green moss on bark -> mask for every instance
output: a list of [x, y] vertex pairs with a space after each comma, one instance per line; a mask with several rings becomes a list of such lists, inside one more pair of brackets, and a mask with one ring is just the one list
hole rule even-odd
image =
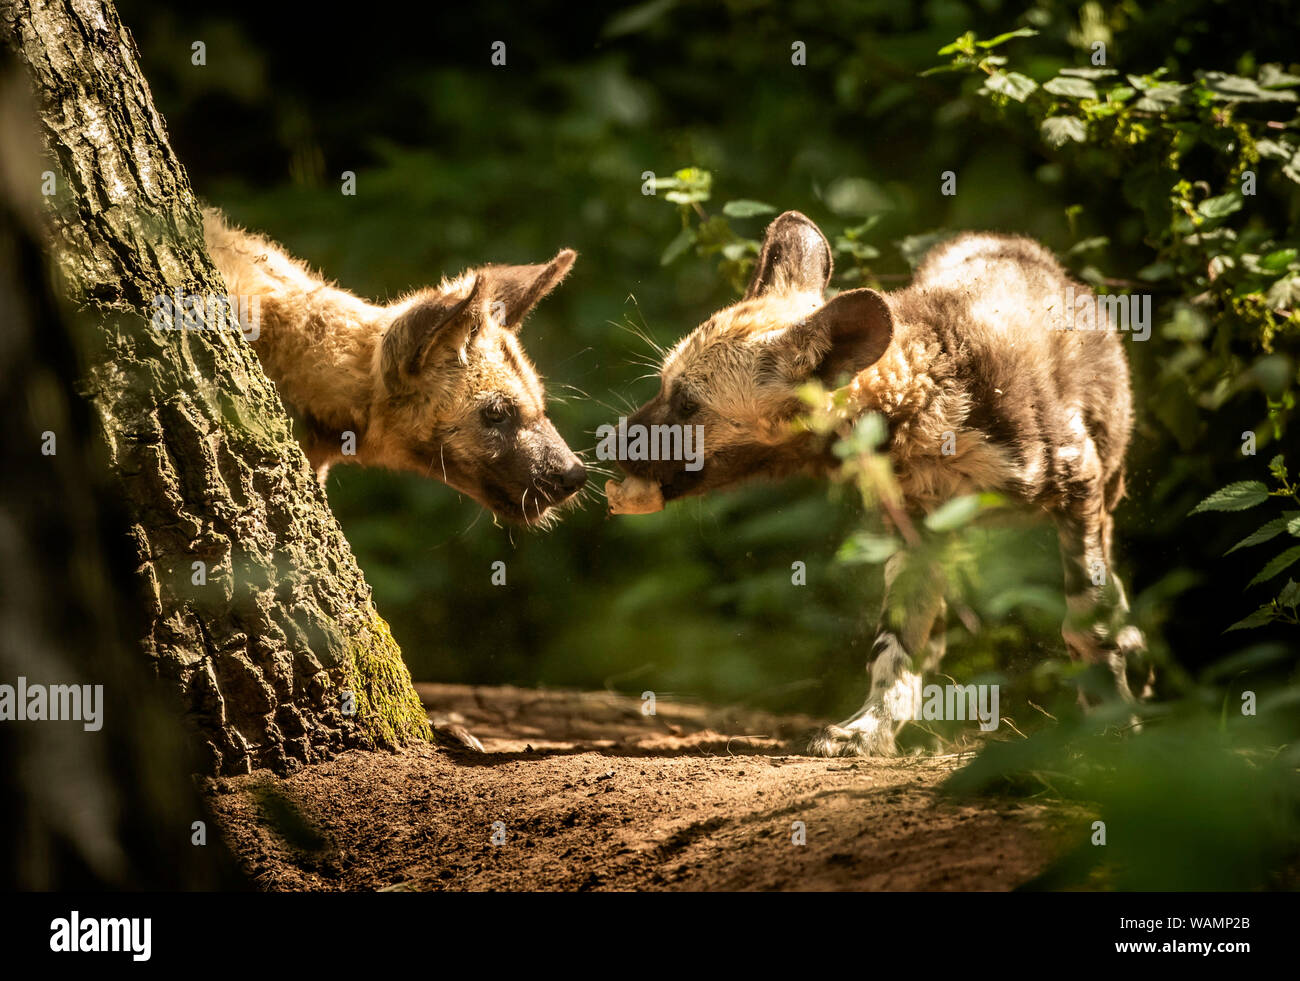
[[412, 740], [429, 740], [432, 734], [426, 713], [413, 687], [409, 671], [387, 623], [376, 612], [368, 622], [360, 621], [349, 624], [349, 636], [342, 689], [355, 692], [355, 720], [379, 745], [392, 749]]

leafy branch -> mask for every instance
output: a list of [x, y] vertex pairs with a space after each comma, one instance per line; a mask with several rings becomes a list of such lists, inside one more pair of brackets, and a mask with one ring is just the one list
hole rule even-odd
[[[665, 248], [661, 258], [661, 265], [668, 266], [692, 249], [699, 258], [719, 257], [719, 272], [737, 294], [743, 292], [760, 249], [760, 241], [735, 231], [731, 222], [775, 215], [778, 209], [761, 201], [738, 199], [727, 201], [719, 214], [710, 216], [703, 206], [712, 196], [712, 173], [697, 167], [688, 167], [676, 171], [671, 177], [653, 179], [654, 191], [666, 190], [663, 199], [677, 208], [681, 219], [681, 229]], [[837, 257], [837, 278], [846, 282], [873, 278], [869, 263], [880, 256], [880, 250], [868, 242], [869, 234], [881, 218], [879, 214], [869, 216], [858, 225], [844, 229], [833, 238], [832, 247]]]
[[[1294, 484], [1289, 480], [1283, 456], [1278, 454], [1269, 464], [1269, 471], [1279, 486], [1272, 490], [1261, 481], [1243, 481], [1230, 484], [1209, 495], [1194, 508], [1191, 513], [1242, 511], [1256, 507], [1273, 498], [1300, 506], [1300, 482]], [[1297, 608], [1300, 604], [1300, 584], [1289, 577], [1276, 596], [1248, 616], [1228, 627], [1227, 631], [1257, 627], [1276, 621], [1300, 625]], [[1225, 554], [1271, 541], [1285, 534], [1300, 540], [1300, 510], [1286, 509], [1230, 548]], [[1300, 560], [1300, 543], [1290, 543], [1289, 547], [1270, 560], [1250, 582], [1248, 588], [1270, 581]]]

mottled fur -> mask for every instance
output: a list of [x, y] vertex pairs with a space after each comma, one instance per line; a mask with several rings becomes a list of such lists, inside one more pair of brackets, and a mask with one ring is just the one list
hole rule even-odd
[[[877, 411], [889, 426], [888, 451], [908, 508], [924, 512], [957, 495], [993, 489], [1055, 519], [1060, 533], [1070, 611], [1063, 633], [1072, 655], [1110, 665], [1119, 694], [1129, 698], [1123, 655], [1142, 647], [1139, 633], [1123, 623], [1127, 604], [1111, 563], [1111, 514], [1123, 493], [1123, 459], [1133, 421], [1128, 369], [1120, 338], [1111, 331], [1064, 331], [1067, 285], [1084, 295], [1049, 252], [1028, 238], [964, 233], [931, 249], [909, 287], [886, 295], [862, 288], [823, 299], [831, 270], [830, 247], [814, 223], [792, 211], [772, 222], [752, 282], [743, 300], [715, 314], [670, 351], [661, 369], [661, 392], [634, 415], [629, 423], [704, 426], [705, 463], [696, 473], [673, 461], [621, 464], [632, 474], [661, 483], [665, 500], [705, 492], [756, 477], [831, 471], [837, 464], [830, 441], [789, 425], [803, 409], [796, 390], [810, 378], [847, 386], [856, 414]], [[874, 647], [871, 696], [855, 718], [824, 732], [811, 747], [820, 754], [888, 753], [920, 690], [919, 672], [942, 656], [943, 593], [940, 570], [933, 570], [930, 593], [909, 591], [910, 607], [897, 622], [884, 624]], [[886, 570], [887, 593], [899, 569], [897, 561]], [[1101, 585], [1092, 585], [1098, 567], [1105, 572]]]
[[[586, 471], [546, 417], [544, 387], [517, 339], [518, 328], [530, 308], [561, 281], [576, 255], [564, 249], [549, 264], [530, 266], [484, 266], [384, 305], [370, 303], [323, 280], [267, 239], [227, 224], [217, 210], [205, 210], [205, 240], [232, 296], [260, 298], [260, 320], [252, 345], [296, 421], [300, 442], [322, 481], [332, 463], [349, 462], [415, 472], [443, 480], [508, 519], [537, 523], [582, 486]], [[355, 455], [345, 455], [346, 433], [354, 434]]]

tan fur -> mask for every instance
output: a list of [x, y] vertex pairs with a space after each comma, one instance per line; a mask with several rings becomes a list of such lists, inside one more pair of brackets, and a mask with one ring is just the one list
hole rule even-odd
[[[253, 345], [269, 377], [273, 379], [288, 407], [305, 411], [334, 431], [366, 431], [376, 398], [376, 362], [379, 342], [393, 316], [384, 307], [373, 305], [311, 273], [305, 264], [285, 254], [267, 239], [226, 224], [214, 209], [205, 210], [205, 242], [232, 295], [261, 297], [261, 319]], [[341, 456], [336, 448], [313, 443], [304, 447], [314, 468], [322, 469]]]
[[[790, 424], [805, 411], [798, 390], [809, 379], [847, 388], [851, 418], [879, 412], [888, 426], [887, 450], [907, 506], [923, 512], [959, 495], [992, 489], [1053, 518], [1059, 529], [1071, 618], [1062, 630], [1072, 655], [1110, 668], [1118, 695], [1128, 698], [1124, 658], [1141, 650], [1141, 634], [1124, 622], [1128, 606], [1110, 554], [1111, 513], [1123, 492], [1123, 459], [1132, 423], [1131, 395], [1122, 343], [1113, 331], [1067, 331], [1067, 289], [1089, 297], [1042, 245], [1013, 235], [964, 234], [933, 248], [906, 289], [884, 295], [864, 288], [824, 299], [831, 272], [830, 244], [812, 222], [790, 211], [770, 225], [746, 297], [714, 315], [675, 346], [663, 362], [660, 392], [629, 419], [629, 425], [703, 427], [704, 463], [689, 473], [679, 461], [620, 461], [630, 475], [659, 483], [665, 502], [753, 479], [837, 468], [832, 441]], [[823, 755], [891, 753], [893, 736], [921, 680], [914, 670], [937, 650], [933, 635], [942, 635], [943, 586], [941, 570], [931, 572], [901, 612], [889, 614], [876, 641], [871, 694], [861, 713], [813, 741], [812, 751]], [[887, 575], [886, 611], [894, 578]]]
[[[508, 518], [540, 522], [550, 506], [568, 497], [581, 466], [546, 418], [544, 389], [515, 332], [526, 311], [564, 276], [575, 255], [566, 249], [545, 267], [481, 267], [383, 305], [370, 303], [318, 276], [266, 238], [229, 225], [214, 208], [205, 211], [205, 241], [233, 296], [260, 298], [260, 320], [252, 345], [298, 423], [300, 443], [322, 480], [332, 463], [349, 462], [405, 470], [439, 478]], [[507, 405], [519, 424], [506, 433], [481, 423], [482, 413]], [[346, 433], [355, 435], [355, 455], [344, 455]]]
[[821, 297], [811, 293], [794, 291], [743, 301], [718, 312], [695, 331], [683, 338], [668, 354], [661, 370], [662, 390], [667, 391], [680, 382], [695, 391], [708, 393], [709, 420], [718, 425], [718, 446], [726, 447], [729, 437], [764, 430], [769, 421], [789, 414], [791, 392], [785, 387], [754, 385], [754, 378], [761, 372], [764, 356], [775, 352], [781, 336], [791, 323], [808, 315], [823, 303]]

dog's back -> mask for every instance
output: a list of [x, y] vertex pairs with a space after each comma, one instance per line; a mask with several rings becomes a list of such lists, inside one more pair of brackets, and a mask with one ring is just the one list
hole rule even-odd
[[1123, 460], [1132, 424], [1129, 372], [1120, 337], [1111, 330], [1072, 330], [1072, 298], [1092, 296], [1086, 287], [1072, 281], [1049, 251], [1026, 237], [969, 232], [939, 245], [926, 256], [909, 288], [887, 295], [899, 326], [899, 346], [930, 351], [929, 363], [921, 367], [938, 390], [948, 392], [946, 427], [954, 434], [957, 452], [982, 447], [989, 471], [972, 483], [1006, 490], [1025, 501], [1054, 507], [1085, 492], [1081, 485], [1098, 481], [1106, 489], [1107, 511], [1114, 506], [1122, 487]]

